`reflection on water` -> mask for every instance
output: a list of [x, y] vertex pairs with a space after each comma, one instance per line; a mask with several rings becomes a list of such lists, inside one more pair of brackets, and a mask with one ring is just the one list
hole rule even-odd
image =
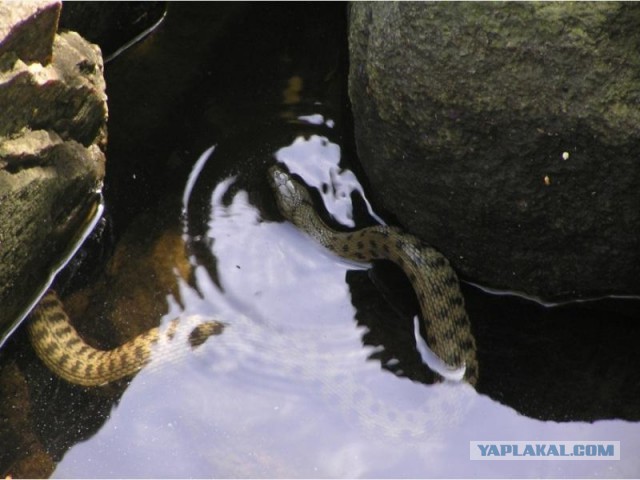
[[[362, 344], [367, 328], [359, 326], [346, 279], [347, 271], [354, 267], [316, 246], [315, 242], [288, 224], [265, 220], [244, 190], [236, 190], [229, 201], [223, 201], [236, 181], [233, 177], [220, 181], [210, 195], [210, 218], [205, 232], [218, 268], [213, 275], [193, 257], [197, 291], [180, 279], [181, 308], [175, 300], [167, 316], [199, 314], [224, 320], [228, 329], [170, 368], [142, 372], [134, 379], [105, 425], [93, 438], [70, 449], [56, 469], [54, 477], [99, 476], [286, 477], [331, 477], [523, 475], [523, 467], [517, 462], [469, 462], [470, 440], [504, 439], [621, 440], [625, 451], [640, 447], [636, 424], [619, 421], [561, 424], [530, 419], [479, 394], [466, 384], [424, 385], [386, 371], [373, 357], [377, 348]], [[525, 476], [606, 475], [624, 476], [640, 469], [640, 460], [629, 458], [616, 462], [527, 462]], [[306, 142], [294, 141], [295, 148], [308, 151], [330, 165], [334, 146], [325, 138]], [[307, 169], [307, 182], [321, 184], [327, 172], [312, 178]], [[329, 148], [317, 150], [318, 140]], [[337, 205], [339, 215], [349, 210]]]
[[323, 201], [331, 215], [337, 222], [347, 227], [354, 227], [351, 196], [356, 191], [365, 202], [367, 212], [380, 224], [386, 223], [375, 214], [369, 202], [365, 198], [363, 189], [352, 171], [340, 167], [341, 153], [339, 145], [329, 142], [327, 138], [312, 134], [309, 139], [302, 137], [296, 138], [292, 144], [277, 151], [275, 155], [276, 159], [287, 166], [290, 173], [299, 175], [306, 181], [308, 186], [316, 188], [320, 193]]
[[[1, 414], [20, 412], [9, 428], [1, 430], [3, 469], [13, 466], [3, 454], [29, 455], [39, 443], [57, 477], [339, 477], [638, 476], [640, 460], [631, 453], [640, 449], [637, 372], [638, 304], [546, 309], [522, 300], [487, 295], [468, 285], [462, 285], [478, 346], [481, 377], [477, 392], [465, 384], [433, 384], [416, 348], [412, 320], [418, 308], [407, 280], [381, 262], [370, 269], [338, 259], [279, 218], [266, 178], [267, 167], [278, 160], [314, 187], [337, 224], [363, 226], [378, 221], [348, 160], [354, 156], [345, 95], [345, 19], [344, 4], [235, 5], [170, 3], [166, 24], [147, 41], [107, 67], [111, 113], [106, 212], [113, 224], [114, 252], [97, 275], [78, 276], [79, 290], [64, 297], [66, 307], [86, 332], [113, 347], [161, 320], [198, 315], [225, 321], [226, 330], [175, 363], [142, 370], [130, 383], [83, 391], [56, 380], [37, 362], [26, 343], [6, 354], [4, 361], [19, 357], [14, 370], [23, 372], [23, 384], [5, 382], [11, 370], [0, 363]], [[623, 458], [617, 462], [470, 462], [469, 440], [621, 440]], [[26, 433], [19, 448], [12, 441], [16, 433]]]

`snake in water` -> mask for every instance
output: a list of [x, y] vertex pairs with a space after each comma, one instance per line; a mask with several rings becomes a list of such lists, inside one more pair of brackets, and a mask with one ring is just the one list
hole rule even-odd
[[[464, 379], [474, 386], [478, 378], [475, 342], [460, 290], [458, 278], [445, 257], [433, 248], [423, 245], [416, 237], [402, 232], [397, 228], [379, 225], [350, 232], [338, 232], [327, 226], [317, 214], [308, 191], [281, 168], [274, 166], [269, 171], [269, 179], [274, 191], [279, 209], [286, 219], [340, 257], [363, 262], [378, 259], [390, 260], [402, 268], [416, 292], [423, 317], [429, 347], [451, 369], [464, 368]], [[38, 356], [51, 371], [68, 382], [85, 386], [99, 386], [134, 374], [150, 362], [154, 346], [161, 344], [163, 339], [172, 340], [180, 320], [173, 320], [163, 329], [155, 327], [112, 350], [99, 350], [87, 344], [71, 324], [62, 304], [54, 291], [50, 290], [39, 302], [30, 316], [27, 328], [31, 342]], [[193, 347], [201, 345], [209, 336], [223, 332], [224, 323], [211, 320], [204, 321], [193, 329], [188, 338], [188, 343]]]
[[417, 295], [425, 325], [427, 346], [452, 370], [464, 369], [464, 379], [474, 386], [478, 379], [478, 365], [476, 357], [476, 346], [457, 276], [446, 258], [434, 248], [425, 245], [415, 236], [404, 233], [396, 228], [381, 225], [363, 228], [352, 232], [339, 232], [328, 227], [315, 211], [311, 197], [306, 188], [277, 165], [269, 169], [269, 180], [275, 192], [280, 212], [297, 227], [311, 236], [322, 245], [341, 257], [351, 260], [365, 262], [378, 259], [390, 260], [399, 266], [408, 277]]
[[[175, 354], [180, 356], [185, 348], [172, 348], [171, 341], [175, 338], [180, 319], [172, 320], [165, 328], [155, 327], [143, 333], [124, 344], [111, 350], [99, 350], [86, 343], [71, 324], [62, 304], [54, 290], [49, 290], [39, 302], [31, 314], [27, 328], [31, 342], [37, 355], [50, 370], [63, 379], [71, 383], [84, 386], [100, 386], [136, 373], [151, 361], [154, 347], [164, 347], [156, 354], [161, 355]], [[192, 347], [196, 347], [203, 343], [209, 336], [219, 334], [224, 330], [224, 324], [217, 321], [204, 321], [192, 329], [188, 337], [188, 344]]]

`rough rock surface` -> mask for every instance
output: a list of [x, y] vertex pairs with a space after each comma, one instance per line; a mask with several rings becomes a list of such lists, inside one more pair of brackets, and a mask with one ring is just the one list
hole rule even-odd
[[443, 251], [464, 278], [495, 288], [517, 290], [548, 299], [605, 293], [640, 294], [640, 72], [640, 6], [634, 3], [356, 3], [351, 4], [349, 41], [350, 57], [349, 92], [353, 107], [358, 153], [377, 201], [406, 228]]
[[0, 2], [0, 53], [0, 57], [6, 53], [12, 53], [17, 57], [28, 63], [37, 62], [47, 65], [51, 60], [53, 39], [56, 31], [60, 8], [59, 4], [50, 0], [35, 0], [31, 1]]
[[46, 280], [50, 271], [60, 260], [60, 254], [69, 248], [69, 244], [86, 212], [85, 205], [100, 185], [104, 174], [107, 110], [101, 51], [71, 31], [55, 35], [60, 2], [44, 2], [11, 2], [0, 5], [0, 32], [5, 35], [0, 40], [0, 163], [0, 317], [0, 332], [5, 332], [17, 318]]

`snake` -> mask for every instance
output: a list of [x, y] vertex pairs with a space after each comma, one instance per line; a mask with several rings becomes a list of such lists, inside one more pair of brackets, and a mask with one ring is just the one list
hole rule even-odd
[[[269, 168], [268, 178], [274, 192], [278, 209], [285, 218], [330, 251], [345, 259], [362, 262], [380, 259], [393, 261], [404, 271], [416, 292], [425, 327], [427, 344], [433, 352], [450, 370], [464, 368], [464, 380], [475, 387], [478, 379], [478, 366], [475, 341], [456, 274], [447, 259], [435, 249], [422, 243], [417, 237], [403, 232], [396, 227], [377, 225], [349, 232], [340, 232], [328, 226], [317, 213], [308, 190], [278, 165]], [[175, 318], [163, 328], [155, 327], [112, 350], [102, 350], [89, 345], [74, 328], [57, 293], [50, 289], [38, 303], [30, 315], [27, 325], [29, 338], [38, 357], [54, 374], [70, 383], [87, 387], [101, 386], [133, 375], [149, 364], [153, 355], [169, 355], [163, 348], [173, 340], [180, 321]], [[205, 320], [191, 330], [187, 340], [192, 349], [199, 346], [211, 336], [222, 333], [225, 323], [215, 320]]]
[[[171, 320], [164, 328], [155, 327], [135, 337], [127, 343], [110, 350], [103, 350], [92, 347], [82, 338], [72, 324], [55, 290], [48, 290], [31, 313], [27, 328], [29, 338], [38, 357], [53, 373], [70, 383], [87, 387], [101, 386], [133, 375], [149, 364], [154, 353], [161, 356], [174, 355], [178, 356], [183, 354], [184, 348], [173, 348], [172, 341], [178, 338], [177, 332], [180, 324], [180, 319]], [[190, 332], [187, 339], [189, 346], [194, 348], [205, 342], [210, 336], [222, 333], [225, 324], [215, 320], [206, 320], [195, 326]]]
[[[275, 193], [278, 208], [284, 217], [323, 246], [338, 256], [351, 261], [368, 262], [375, 260], [389, 260], [401, 268], [408, 278], [417, 296], [426, 333], [426, 343], [433, 353], [451, 370], [464, 369], [464, 380], [474, 386], [478, 383], [479, 371], [476, 355], [476, 344], [457, 275], [444, 255], [434, 248], [425, 244], [417, 237], [392, 226], [378, 225], [347, 232], [338, 231], [328, 226], [317, 213], [309, 191], [280, 166], [274, 165], [269, 170], [269, 181]], [[442, 380], [441, 376], [436, 372], [436, 379]]]

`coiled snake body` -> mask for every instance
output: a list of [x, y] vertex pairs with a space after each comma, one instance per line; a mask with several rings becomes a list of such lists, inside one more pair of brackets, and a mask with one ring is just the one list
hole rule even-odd
[[[388, 259], [400, 266], [409, 278], [417, 294], [427, 333], [427, 343], [433, 352], [451, 368], [465, 368], [464, 379], [474, 386], [478, 377], [478, 367], [475, 354], [475, 344], [456, 275], [446, 259], [434, 249], [422, 245], [416, 237], [402, 233], [393, 227], [375, 226], [348, 233], [338, 232], [327, 226], [316, 213], [307, 190], [277, 166], [269, 169], [269, 180], [274, 190], [280, 211], [288, 220], [339, 256], [355, 261], [369, 261], [375, 259]], [[38, 356], [49, 369], [68, 382], [85, 386], [99, 386], [132, 375], [150, 362], [153, 348], [164, 339], [173, 340], [179, 320], [173, 320], [165, 329], [153, 328], [121, 346], [111, 350], [98, 350], [88, 345], [72, 326], [56, 293], [50, 290], [32, 312], [27, 327], [31, 341]], [[204, 321], [190, 332], [188, 343], [193, 347], [199, 345], [212, 335], [221, 333], [225, 325], [216, 321]]]

